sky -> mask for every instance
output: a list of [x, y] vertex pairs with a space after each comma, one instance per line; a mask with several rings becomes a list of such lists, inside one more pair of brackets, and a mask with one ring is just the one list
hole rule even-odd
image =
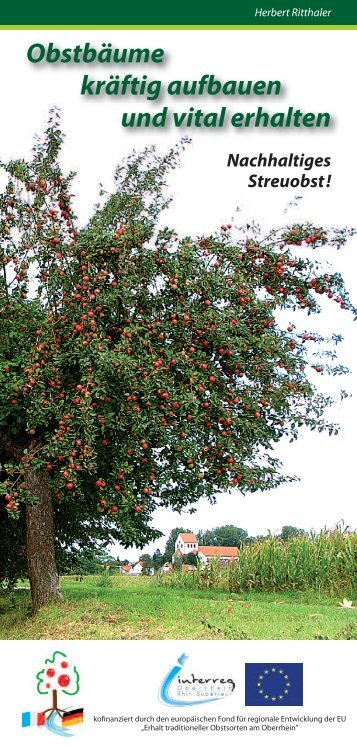
[[[310, 220], [318, 225], [353, 226], [357, 223], [355, 206], [357, 162], [355, 143], [356, 99], [354, 95], [355, 42], [350, 31], [292, 31], [288, 33], [250, 31], [238, 32], [110, 31], [38, 31], [2, 32], [0, 67], [8, 73], [2, 77], [3, 115], [0, 122], [0, 159], [28, 156], [34, 133], [42, 131], [49, 109], [55, 104], [61, 108], [63, 128], [67, 135], [63, 152], [64, 167], [78, 171], [75, 181], [76, 207], [81, 223], [85, 223], [98, 196], [99, 182], [111, 190], [115, 165], [132, 150], [155, 142], [162, 153], [184, 135], [191, 135], [192, 142], [183, 155], [181, 168], [170, 177], [170, 187], [174, 200], [162, 220], [183, 235], [211, 233], [223, 223], [256, 221], [266, 228], [283, 224], [289, 219], [284, 210], [297, 191], [284, 188], [248, 188], [248, 176], [254, 169], [226, 168], [228, 153], [252, 156], [262, 153], [283, 156], [291, 153], [331, 158], [331, 187], [303, 190], [299, 207], [291, 213], [292, 220]], [[152, 522], [165, 536], [147, 547], [144, 551], [163, 550], [170, 529], [181, 525], [196, 531], [230, 523], [244, 528], [252, 535], [278, 531], [284, 524], [318, 530], [342, 520], [351, 527], [357, 526], [355, 464], [355, 434], [357, 391], [356, 323], [336, 305], [325, 306], [314, 327], [322, 332], [341, 332], [345, 340], [338, 348], [339, 361], [350, 367], [352, 374], [326, 382], [326, 378], [315, 380], [337, 396], [342, 386], [354, 396], [335, 407], [330, 416], [341, 424], [338, 437], [304, 432], [297, 443], [281, 442], [275, 450], [287, 473], [299, 476], [300, 482], [283, 485], [273, 491], [243, 496], [237, 491], [218, 496], [215, 506], [200, 500], [193, 515], [157, 510]], [[121, 114], [136, 110], [158, 112], [165, 104], [178, 111], [200, 106], [209, 112], [226, 105], [230, 111], [254, 111], [259, 104], [269, 111], [286, 111], [289, 106], [313, 112], [331, 112], [332, 127], [320, 130], [260, 129], [180, 129], [169, 128], [122, 129]], [[282, 94], [278, 97], [229, 97], [176, 98], [164, 96], [150, 103], [145, 98], [111, 97], [84, 97], [79, 94], [84, 73], [99, 79], [124, 71], [165, 80], [195, 80], [207, 72], [222, 80], [282, 80]], [[118, 47], [164, 47], [166, 61], [161, 65], [112, 67], [105, 65], [35, 65], [28, 62], [26, 52], [31, 43], [53, 42], [62, 48], [89, 41], [98, 48], [106, 41]], [[344, 275], [352, 300], [357, 306], [357, 243], [354, 238], [339, 253], [327, 252], [333, 267]], [[263, 176], [300, 176], [300, 169], [261, 169]], [[135, 548], [125, 551], [116, 545], [111, 552], [134, 561], [140, 553]], [[335, 58], [343, 55], [344, 77], [335, 67]], [[301, 53], [298, 57], [291, 50], [294, 36]]]

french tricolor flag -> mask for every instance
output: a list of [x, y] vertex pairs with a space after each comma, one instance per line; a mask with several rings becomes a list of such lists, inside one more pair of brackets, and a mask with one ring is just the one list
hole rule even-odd
[[22, 727], [39, 726], [44, 726], [46, 720], [44, 712], [22, 712]]

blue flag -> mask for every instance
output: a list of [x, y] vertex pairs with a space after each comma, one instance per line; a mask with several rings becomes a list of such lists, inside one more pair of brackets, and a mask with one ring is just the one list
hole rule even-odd
[[247, 663], [245, 666], [245, 706], [303, 706], [303, 663]]

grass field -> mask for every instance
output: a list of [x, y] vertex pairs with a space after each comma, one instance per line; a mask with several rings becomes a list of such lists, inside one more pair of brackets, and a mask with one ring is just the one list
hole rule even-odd
[[206, 590], [178, 589], [160, 586], [155, 578], [144, 577], [128, 578], [120, 576], [104, 577], [99, 575], [84, 577], [83, 581], [77, 581], [75, 577], [62, 577], [63, 602], [50, 605], [34, 617], [31, 612], [30, 595], [27, 589], [0, 593], [0, 639], [224, 639], [346, 639], [357, 638], [357, 610], [340, 608], [338, 603], [342, 598], [308, 592], [281, 593], [261, 592], [235, 594], [213, 589]]

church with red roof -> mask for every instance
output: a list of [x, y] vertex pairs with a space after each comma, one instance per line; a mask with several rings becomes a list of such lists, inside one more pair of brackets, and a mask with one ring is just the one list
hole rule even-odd
[[227, 563], [239, 557], [238, 547], [220, 546], [203, 546], [199, 545], [197, 538], [193, 533], [187, 532], [180, 532], [175, 543], [175, 552], [173, 556], [173, 560], [180, 556], [185, 556], [191, 553], [196, 554], [203, 565], [206, 565], [216, 557], [221, 563]]

